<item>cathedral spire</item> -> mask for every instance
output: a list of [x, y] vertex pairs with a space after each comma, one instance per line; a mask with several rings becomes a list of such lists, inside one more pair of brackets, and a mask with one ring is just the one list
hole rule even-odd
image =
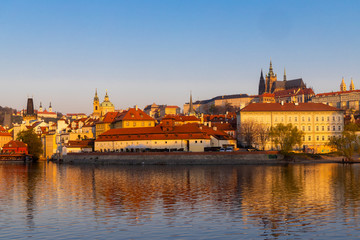
[[354, 85], [353, 80], [351, 77], [350, 89], [348, 90], [352, 91], [355, 90], [355, 86]]
[[284, 76], [283, 81], [286, 81], [286, 70], [284, 66]]
[[344, 81], [344, 77], [343, 76], [342, 81], [340, 87], [340, 91], [346, 91], [346, 85]]
[[106, 88], [106, 94], [104, 100], [105, 101], [109, 101], [109, 98], [108, 93]]
[[265, 90], [265, 80], [263, 76], [263, 71], [261, 68], [261, 73], [260, 77], [259, 84], [258, 94], [261, 95], [265, 92], [266, 88]]
[[272, 66], [272, 62], [270, 59], [270, 64], [269, 71], [268, 75], [270, 76], [274, 76], [273, 67]]

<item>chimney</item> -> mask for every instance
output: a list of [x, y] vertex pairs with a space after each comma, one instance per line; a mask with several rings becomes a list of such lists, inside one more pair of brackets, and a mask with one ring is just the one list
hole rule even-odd
[[136, 111], [138, 110], [138, 106], [136, 104], [134, 107]]

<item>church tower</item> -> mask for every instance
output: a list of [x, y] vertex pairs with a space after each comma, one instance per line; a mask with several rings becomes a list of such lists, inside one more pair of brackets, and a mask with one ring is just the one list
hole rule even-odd
[[342, 81], [340, 87], [340, 91], [346, 91], [346, 85], [344, 81], [344, 78], [342, 78]]
[[261, 95], [265, 92], [265, 80], [263, 76], [263, 72], [261, 69], [261, 74], [259, 84], [258, 94]]
[[268, 76], [267, 74], [266, 79], [266, 88], [265, 92], [270, 93], [272, 93], [272, 90], [273, 84], [276, 80], [277, 82], [277, 75], [273, 73], [272, 63], [270, 59], [270, 64]]
[[355, 90], [355, 87], [352, 79], [351, 77], [350, 89], [348, 90], [352, 91]]
[[283, 81], [285, 82], [287, 78], [286, 77], [286, 69], [284, 67], [284, 72]]
[[99, 99], [97, 93], [97, 88], [96, 90], [93, 102], [93, 115], [96, 116], [100, 116], [101, 114]]
[[43, 110], [42, 103], [40, 101], [39, 112], [43, 112]]
[[192, 92], [190, 92], [190, 99], [189, 106], [188, 115], [195, 115], [195, 111], [194, 111], [192, 99]]
[[52, 112], [52, 106], [50, 101], [49, 108], [49, 112]]

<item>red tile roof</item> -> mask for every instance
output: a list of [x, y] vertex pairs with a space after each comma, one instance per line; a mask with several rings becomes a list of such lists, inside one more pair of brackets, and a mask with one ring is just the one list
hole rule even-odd
[[142, 110], [138, 108], [139, 109], [132, 108], [128, 108], [130, 109], [126, 111], [121, 113], [115, 120], [116, 121], [130, 120], [135, 121], [145, 121], [143, 120], [155, 121], [154, 118], [151, 117]]
[[360, 92], [360, 90], [354, 90], [350, 91], [344, 91], [332, 92], [324, 93], [320, 93], [314, 96], [316, 97], [329, 96], [334, 95], [345, 94], [355, 92]]
[[106, 113], [103, 120], [97, 123], [110, 123], [114, 122], [114, 120], [121, 114], [118, 112], [110, 112]]
[[266, 112], [271, 111], [343, 111], [343, 110], [327, 105], [320, 103], [285, 103], [283, 105], [280, 103], [252, 103], [240, 110], [240, 112], [264, 111]]
[[11, 141], [7, 143], [2, 147], [5, 148], [26, 148], [27, 146], [27, 144], [20, 141], [12, 140]]
[[0, 127], [0, 136], [7, 136], [11, 137], [12, 135], [5, 129], [1, 126]]
[[194, 139], [210, 139], [210, 136], [221, 137], [224, 139], [233, 139], [228, 137], [226, 133], [204, 126], [200, 126], [197, 124], [183, 124], [185, 125], [170, 127], [160, 126], [140, 128], [127, 128], [111, 129], [100, 135], [98, 137], [95, 141], [111, 141], [115, 140], [119, 141], [146, 140], [159, 140]]
[[68, 148], [84, 148], [93, 147], [94, 140], [81, 140], [77, 141], [75, 140], [72, 140], [68, 141], [68, 142], [66, 146]]

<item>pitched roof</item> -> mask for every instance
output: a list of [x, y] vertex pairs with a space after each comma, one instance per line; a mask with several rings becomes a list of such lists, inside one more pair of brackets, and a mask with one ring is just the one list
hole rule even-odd
[[107, 112], [105, 115], [103, 120], [97, 123], [110, 123], [114, 122], [114, 120], [121, 114], [118, 112]]
[[154, 118], [151, 117], [142, 110], [138, 108], [129, 108], [127, 111], [123, 112], [119, 115], [116, 117], [115, 122], [117, 121], [130, 120], [135, 121], [139, 121], [150, 120], [155, 121]]
[[335, 95], [346, 94], [356, 92], [354, 93], [359, 92], [360, 92], [360, 90], [354, 90], [350, 91], [341, 91], [333, 92], [321, 93], [314, 96], [317, 97], [328, 96]]
[[27, 144], [20, 141], [12, 140], [11, 141], [7, 143], [2, 147], [5, 148], [14, 148], [27, 147]]
[[304, 94], [305, 95], [313, 95], [315, 94], [313, 90], [310, 88], [301, 88], [303, 89], [297, 88], [292, 89], [282, 90], [274, 92], [274, 94], [276, 98], [290, 96], [295, 96]]
[[257, 111], [255, 112], [263, 111], [267, 112], [272, 111], [325, 111], [343, 111], [343, 110], [327, 105], [320, 103], [284, 103], [283, 105], [280, 103], [252, 103], [240, 110], [240, 112], [250, 112]]
[[1, 126], [0, 127], [0, 136], [7, 136], [11, 137], [11, 135], [6, 129]]
[[219, 130], [215, 130], [211, 128], [197, 124], [191, 123], [193, 124], [186, 124], [179, 126], [174, 126], [169, 129], [167, 127], [159, 125], [154, 127], [136, 128], [127, 128], [111, 129], [100, 135], [98, 137], [95, 141], [110, 141], [115, 140], [120, 141], [143, 140], [157, 140], [196, 139], [210, 139], [210, 136], [213, 136], [217, 138], [228, 139], [232, 139], [231, 137], [227, 136], [227, 134]]

